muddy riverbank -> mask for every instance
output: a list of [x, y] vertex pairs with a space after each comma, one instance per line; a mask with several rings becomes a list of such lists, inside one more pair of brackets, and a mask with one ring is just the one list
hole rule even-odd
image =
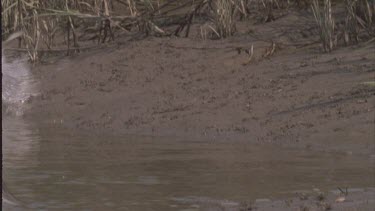
[[[3, 153], [4, 177], [12, 194], [33, 209], [168, 210], [354, 210], [374, 210], [375, 114], [375, 44], [374, 39], [345, 47], [341, 44], [332, 53], [322, 53], [312, 12], [290, 10], [286, 15], [277, 13], [275, 21], [264, 23], [254, 19], [236, 23], [237, 33], [232, 37], [220, 40], [202, 40], [199, 23], [193, 24], [189, 38], [165, 37], [151, 37], [136, 39], [125, 34], [119, 34], [114, 41], [99, 46], [85, 39], [79, 42], [95, 47], [67, 57], [58, 52], [54, 56], [46, 57], [24, 74], [9, 75], [2, 80], [9, 86], [3, 86]], [[11, 69], [29, 70], [29, 66], [6, 66], [8, 73], [24, 73]], [[349, 193], [343, 198], [343, 193], [331, 192], [338, 187], [349, 187]], [[249, 60], [251, 49], [255, 52]]]
[[[374, 79], [375, 65], [374, 42], [340, 48], [329, 54], [322, 53], [315, 33], [310, 29], [314, 26], [311, 18], [307, 18], [301, 13], [292, 13], [267, 24], [249, 26], [245, 23], [238, 23], [239, 32], [237, 36], [223, 40], [202, 40], [198, 38], [148, 38], [136, 41], [128, 41], [126, 37], [120, 37], [106, 48], [83, 53], [75, 56], [35, 67], [33, 72], [40, 81], [40, 95], [32, 99], [30, 112], [26, 113], [27, 118], [48, 123], [60, 124], [64, 127], [87, 132], [115, 134], [135, 134], [178, 137], [211, 140], [245, 140], [256, 143], [266, 143], [290, 147], [300, 147], [326, 151], [339, 151], [347, 153], [374, 154], [374, 143], [375, 87], [363, 84]], [[253, 45], [254, 49], [253, 61], [245, 65], [248, 55], [244, 52]], [[264, 56], [273, 43], [266, 40], [272, 40], [276, 44], [275, 53], [269, 57]]]
[[375, 202], [374, 198], [375, 194], [375, 190], [370, 188], [371, 189], [353, 189], [347, 192], [347, 195], [339, 191], [339, 190], [326, 193], [319, 192], [319, 190], [312, 191], [309, 193], [297, 193], [296, 197], [283, 200], [279, 200], [259, 199], [252, 203], [244, 204], [242, 206], [241, 211], [256, 210], [272, 211], [293, 210], [343, 210], [341, 211], [358, 210], [369, 211], [373, 210], [375, 206]]

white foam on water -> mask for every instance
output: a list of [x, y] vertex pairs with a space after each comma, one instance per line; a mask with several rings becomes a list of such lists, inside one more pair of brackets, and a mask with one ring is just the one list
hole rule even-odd
[[30, 66], [27, 61], [27, 57], [20, 57], [13, 59], [7, 59], [2, 51], [2, 98], [3, 108], [5, 108], [5, 112], [8, 113], [16, 114], [17, 116], [22, 115], [25, 108], [25, 103], [29, 101], [31, 97], [37, 95], [36, 88], [36, 81], [32, 75]]

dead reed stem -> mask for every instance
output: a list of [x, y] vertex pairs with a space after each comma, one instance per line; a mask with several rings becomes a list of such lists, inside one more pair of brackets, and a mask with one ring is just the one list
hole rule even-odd
[[335, 31], [335, 22], [332, 16], [332, 13], [331, 0], [324, 0], [323, 7], [320, 6], [319, 1], [320, 0], [313, 0], [312, 7], [313, 12], [316, 22], [318, 26], [320, 38], [323, 48], [325, 52], [331, 52], [336, 44]]
[[[201, 33], [202, 38], [223, 38], [232, 36], [236, 32], [235, 20], [238, 16], [241, 19], [250, 17], [250, 6], [260, 4], [259, 10], [265, 13], [267, 23], [274, 20], [273, 10], [287, 7], [293, 3], [310, 3], [307, 0], [173, 0], [1, 0], [2, 12], [2, 34], [3, 40], [13, 33], [19, 31], [23, 31], [23, 35], [19, 42], [19, 48], [28, 48], [30, 60], [37, 61], [40, 56], [41, 48], [52, 49], [58, 45], [57, 38], [64, 38], [67, 50], [80, 49], [78, 40], [88, 34], [92, 37], [87, 40], [95, 39], [100, 44], [114, 40], [116, 32], [120, 31], [132, 32], [136, 31], [140, 34], [162, 36], [174, 34], [178, 36], [184, 31], [184, 36], [188, 37], [195, 17], [204, 13], [207, 20], [202, 24]], [[371, 39], [375, 34], [375, 2], [371, 0], [346, 0], [347, 16], [345, 28], [345, 42], [359, 42], [364, 30]], [[335, 22], [332, 16], [331, 0], [312, 0], [312, 7], [315, 19], [319, 29], [320, 40], [323, 46], [324, 51], [329, 52], [336, 46]], [[168, 32], [164, 26], [170, 25], [171, 21], [177, 27]]]
[[235, 30], [234, 17], [234, 6], [231, 0], [215, 0], [214, 3], [214, 19], [217, 33], [223, 38], [230, 36], [232, 36]]

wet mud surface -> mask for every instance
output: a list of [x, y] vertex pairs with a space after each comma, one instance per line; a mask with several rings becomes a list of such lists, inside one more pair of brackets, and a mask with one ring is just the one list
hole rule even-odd
[[241, 211], [256, 210], [262, 210], [266, 211], [281, 210], [279, 211], [286, 210], [343, 210], [341, 211], [358, 210], [369, 211], [374, 209], [375, 205], [375, 189], [354, 189], [350, 191], [349, 190], [347, 196], [339, 191], [331, 191], [327, 193], [321, 193], [317, 190], [310, 193], [298, 193], [296, 197], [287, 199], [281, 200], [272, 201], [268, 199], [259, 199], [252, 203], [246, 205], [242, 205]]
[[[311, 17], [307, 18], [301, 13], [292, 13], [267, 24], [248, 26], [244, 23], [238, 23], [239, 32], [237, 36], [223, 40], [202, 40], [193, 36], [189, 38], [148, 38], [137, 41], [127, 41], [121, 37], [109, 47], [35, 67], [33, 72], [41, 82], [41, 95], [31, 102], [32, 110], [26, 116], [80, 131], [114, 134], [136, 134], [216, 140], [245, 140], [256, 143], [268, 143], [292, 147], [312, 148], [316, 150], [374, 154], [374, 143], [375, 87], [362, 84], [374, 79], [375, 65], [374, 42], [340, 48], [329, 54], [321, 52]], [[245, 66], [249, 56], [244, 52], [254, 45], [254, 59]], [[276, 45], [275, 52], [271, 57], [266, 55], [273, 43], [268, 40], [273, 40]]]

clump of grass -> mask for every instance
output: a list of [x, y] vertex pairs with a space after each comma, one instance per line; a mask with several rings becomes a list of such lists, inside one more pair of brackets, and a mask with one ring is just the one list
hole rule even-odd
[[363, 28], [367, 31], [370, 36], [374, 36], [375, 34], [375, 1], [371, 0], [357, 0], [357, 17], [358, 21]]
[[251, 0], [233, 0], [232, 3], [234, 7], [235, 12], [233, 13], [239, 13], [241, 21], [242, 20], [245, 18], [249, 18], [248, 17], [250, 13], [249, 4]]
[[[40, 23], [38, 19], [39, 13], [37, 9], [40, 5], [38, 0], [19, 0], [15, 1], [5, 0], [1, 0], [2, 8], [2, 33], [3, 37], [11, 34], [16, 31], [22, 31], [23, 33], [22, 37], [24, 42], [23, 42], [27, 49], [29, 49], [28, 54], [31, 61], [36, 61], [38, 58], [38, 49], [40, 41], [41, 35], [41, 30]], [[22, 43], [20, 38], [19, 43], [20, 48]]]
[[[203, 39], [209, 38], [224, 38], [232, 36], [236, 32], [235, 20], [239, 15], [241, 19], [249, 17], [250, 11], [250, 6], [256, 6], [255, 2], [264, 5], [256, 9], [252, 8], [252, 12], [261, 11], [266, 18], [262, 19], [267, 22], [275, 20], [273, 10], [288, 7], [293, 3], [309, 2], [309, 0], [187, 0], [180, 1], [171, 0], [1, 0], [2, 12], [2, 39], [17, 31], [24, 31], [23, 35], [19, 42], [19, 47], [28, 50], [30, 60], [37, 61], [41, 55], [37, 54], [42, 50], [45, 52], [57, 50], [53, 48], [64, 43], [67, 47], [67, 53], [81, 49], [79, 43], [83, 36], [85, 41], [96, 39], [98, 44], [114, 40], [114, 34], [119, 30], [130, 32], [137, 31], [147, 35], [162, 36], [174, 34], [178, 36], [184, 29], [186, 38], [189, 34], [190, 27], [196, 16], [207, 18], [205, 23], [201, 28], [201, 35]], [[348, 14], [346, 27], [347, 31], [346, 40], [359, 40], [361, 32], [365, 31], [371, 36], [375, 36], [374, 17], [375, 2], [368, 0], [346, 0]], [[312, 7], [316, 21], [319, 27], [320, 38], [325, 52], [330, 52], [336, 44], [335, 29], [335, 22], [332, 16], [331, 5], [331, 0], [312, 0]], [[173, 25], [178, 25], [174, 33], [163, 27]], [[60, 38], [62, 42], [58, 43], [56, 37]], [[318, 3], [323, 1], [323, 4]]]
[[274, 14], [273, 11], [274, 5], [278, 6], [278, 4], [277, 0], [267, 0], [266, 2], [262, 1], [264, 8], [265, 12], [264, 10], [265, 15], [264, 22], [270, 22], [275, 20]]
[[[4, 39], [15, 31], [23, 31], [22, 41], [19, 41], [19, 48], [26, 48], [31, 62], [36, 62], [40, 56], [38, 52], [42, 51], [42, 46], [50, 50], [55, 46], [55, 38], [57, 33], [61, 33], [67, 46], [67, 53], [69, 54], [72, 46], [76, 52], [79, 48], [77, 27], [81, 25], [85, 25], [85, 23], [95, 21], [97, 26], [96, 31], [98, 39], [98, 43], [106, 41], [108, 34], [110, 38], [114, 39], [112, 28], [112, 15], [110, 9], [114, 1], [121, 2], [114, 0], [1, 0], [2, 12], [2, 37]], [[144, 10], [154, 9], [151, 1], [129, 0], [128, 5], [130, 12], [130, 16], [125, 12], [124, 16], [119, 16], [119, 19], [129, 21], [133, 26], [138, 22], [133, 20], [139, 17], [139, 11], [136, 7], [136, 2], [144, 2]], [[132, 19], [128, 17], [138, 16]]]
[[332, 16], [331, 0], [324, 0], [323, 8], [319, 5], [319, 0], [313, 0], [312, 4], [312, 8], [315, 19], [319, 29], [319, 33], [321, 42], [323, 46], [324, 51], [327, 52], [331, 52], [335, 46], [336, 45], [335, 28], [335, 22], [333, 17]]
[[345, 0], [346, 12], [347, 14], [345, 22], [344, 36], [344, 40], [347, 45], [350, 42], [356, 42], [356, 44], [359, 40], [359, 35], [360, 29], [358, 24], [356, 10], [356, 6], [357, 0]]
[[231, 0], [215, 0], [214, 3], [213, 10], [214, 18], [214, 22], [216, 27], [216, 31], [220, 36], [222, 38], [228, 37], [233, 35], [235, 31], [234, 9], [234, 5]]
[[344, 41], [346, 44], [353, 43], [358, 43], [360, 40], [360, 35], [364, 33], [361, 32], [367, 32], [367, 37], [373, 37], [375, 34], [375, 2], [373, 1], [371, 2], [367, 0], [345, 0], [346, 12], [346, 16], [344, 32]]
[[[248, 17], [250, 13], [249, 4], [251, 0], [204, 0], [197, 4], [197, 6], [193, 10], [195, 14], [198, 14], [198, 11], [203, 11], [208, 17], [209, 21], [205, 23], [200, 26], [200, 34], [202, 39], [213, 38], [224, 38], [232, 36], [236, 30], [235, 22], [237, 17], [241, 20]], [[192, 16], [189, 16], [190, 20], [189, 21], [190, 24]]]
[[136, 6], [136, 2], [133, 0], [127, 0], [128, 7], [130, 12], [131, 16], [136, 17], [138, 15], [138, 11]]
[[24, 29], [23, 31], [25, 32], [24, 37], [26, 48], [30, 49], [29, 50], [28, 53], [30, 60], [34, 62], [38, 60], [39, 56], [38, 52], [41, 34], [40, 26], [38, 18], [38, 13], [36, 9], [32, 9], [32, 15], [29, 22], [25, 23], [22, 24]]
[[[2, 8], [2, 33], [3, 37], [11, 34], [16, 31], [23, 31], [22, 41], [19, 41], [19, 47], [24, 46], [27, 50], [29, 58], [33, 63], [39, 60], [39, 52], [42, 41], [46, 45], [48, 49], [51, 49], [54, 44], [54, 38], [58, 29], [66, 19], [70, 20], [69, 28], [73, 26], [71, 17], [65, 14], [63, 14], [61, 10], [65, 8], [68, 10], [68, 5], [73, 4], [73, 1], [63, 0], [48, 1], [38, 0], [19, 0], [15, 1], [5, 0], [1, 0]], [[60, 14], [56, 14], [58, 10]], [[49, 10], [51, 8], [54, 10]]]

